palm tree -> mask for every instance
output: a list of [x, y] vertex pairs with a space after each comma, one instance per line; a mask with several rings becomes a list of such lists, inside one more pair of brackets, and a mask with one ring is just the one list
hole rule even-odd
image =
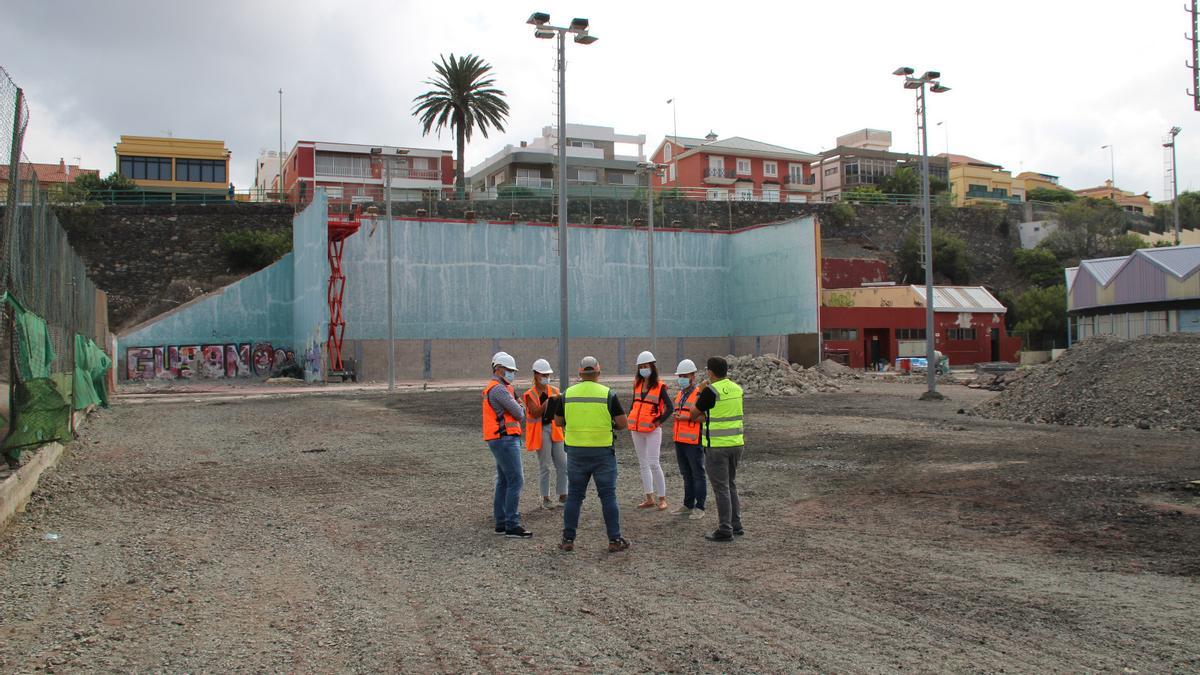
[[433, 62], [437, 76], [424, 82], [434, 88], [414, 98], [413, 114], [419, 118], [425, 136], [435, 129], [439, 134], [448, 124], [456, 134], [457, 159], [455, 173], [456, 188], [460, 195], [465, 191], [465, 178], [463, 160], [465, 145], [476, 129], [487, 139], [489, 127], [502, 132], [510, 108], [504, 99], [505, 93], [494, 87], [494, 79], [490, 76], [492, 67], [477, 56], [470, 54], [460, 58], [451, 53], [448, 59], [442, 54], [441, 63]]

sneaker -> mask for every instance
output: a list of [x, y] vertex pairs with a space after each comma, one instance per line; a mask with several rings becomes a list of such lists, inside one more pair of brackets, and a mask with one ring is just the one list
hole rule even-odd
[[541, 506], [542, 509], [551, 510], [557, 508], [556, 504], [548, 499], [543, 499]]
[[501, 525], [497, 525], [494, 530], [496, 535], [502, 535], [506, 534], [506, 527]]
[[630, 542], [623, 538], [618, 538], [614, 540], [610, 540], [608, 546], [608, 551], [612, 553], [624, 551], [630, 548]]
[[728, 542], [733, 540], [733, 535], [718, 530], [704, 536], [706, 540], [714, 542]]
[[687, 516], [692, 515], [693, 509], [681, 506], [670, 511], [670, 515]]
[[565, 552], [569, 552], [573, 551], [574, 547], [574, 540], [566, 539], [564, 537], [558, 546], [559, 549]]
[[745, 532], [743, 528], [740, 527], [733, 530], [733, 535], [738, 536], [744, 536]]
[[533, 533], [520, 526], [505, 530], [505, 537], [510, 538], [527, 539], [533, 537]]
[[699, 520], [705, 517], [705, 510], [697, 508], [697, 509], [692, 510], [691, 514], [688, 516], [689, 520]]

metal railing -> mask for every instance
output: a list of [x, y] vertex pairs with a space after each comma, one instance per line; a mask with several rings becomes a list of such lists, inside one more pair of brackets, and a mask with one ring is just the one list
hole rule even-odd
[[807, 177], [797, 174], [789, 174], [786, 178], [787, 184], [816, 185], [816, 177], [811, 175]]
[[[554, 185], [553, 179], [526, 177], [519, 176], [515, 178], [515, 186], [522, 187], [540, 189], [553, 189]], [[502, 188], [504, 184], [495, 186], [497, 189]]]
[[426, 169], [404, 168], [398, 167], [391, 170], [391, 176], [393, 180], [398, 179], [429, 180], [441, 180], [442, 176], [441, 171], [436, 169]]
[[735, 169], [729, 169], [710, 167], [704, 169], [704, 178], [735, 178], [739, 175]]

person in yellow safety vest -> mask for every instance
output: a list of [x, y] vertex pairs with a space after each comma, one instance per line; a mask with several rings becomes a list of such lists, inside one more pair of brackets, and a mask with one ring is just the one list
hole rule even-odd
[[679, 389], [674, 402], [673, 438], [676, 451], [676, 457], [684, 485], [683, 505], [670, 512], [674, 515], [686, 516], [694, 521], [704, 518], [707, 492], [704, 451], [700, 443], [701, 423], [690, 419], [691, 412], [695, 407], [700, 390], [695, 381], [697, 368], [691, 359], [683, 359], [676, 368], [677, 385]]
[[[566, 457], [563, 445], [564, 439], [562, 428], [553, 419], [548, 401], [559, 394], [559, 390], [549, 383], [554, 371], [546, 359], [538, 359], [532, 364], [533, 382], [522, 398], [526, 414], [525, 446], [528, 451], [537, 453], [539, 468], [539, 487], [542, 498], [542, 508], [547, 509], [559, 508], [565, 503], [567, 495], [567, 480]], [[550, 490], [550, 475], [551, 463], [554, 468], [557, 500], [552, 500]]]
[[515, 359], [505, 352], [498, 352], [492, 359], [493, 378], [482, 391], [482, 420], [483, 438], [487, 442], [496, 462], [496, 470], [493, 509], [496, 534], [519, 539], [531, 539], [532, 533], [524, 529], [520, 524], [519, 504], [523, 481], [521, 461], [521, 423], [525, 418], [525, 413], [516, 399], [513, 384], [517, 370]]
[[617, 471], [613, 431], [628, 428], [628, 420], [615, 394], [606, 386], [599, 384], [600, 364], [594, 357], [588, 356], [582, 359], [580, 366], [580, 382], [567, 389], [554, 404], [556, 421], [564, 428], [565, 444], [568, 461], [569, 484], [564, 512], [563, 538], [558, 548], [568, 552], [573, 550], [580, 513], [589, 482], [595, 480], [609, 542], [608, 552], [626, 551], [631, 544], [621, 536], [619, 507], [616, 495]]
[[660, 381], [655, 357], [650, 351], [643, 351], [638, 355], [633, 396], [629, 417], [629, 427], [639, 466], [645, 499], [636, 506], [640, 509], [656, 508], [660, 511], [668, 509], [665, 478], [660, 462], [662, 433], [661, 424], [672, 415], [673, 407], [666, 385]]
[[736, 485], [736, 469], [744, 450], [743, 403], [743, 392], [741, 387], [727, 378], [728, 364], [722, 357], [710, 357], [707, 362], [707, 382], [697, 398], [695, 408], [689, 415], [689, 419], [695, 421], [703, 420], [700, 437], [705, 456], [705, 464], [717, 504], [719, 525], [717, 530], [704, 536], [709, 541], [726, 542], [744, 534]]

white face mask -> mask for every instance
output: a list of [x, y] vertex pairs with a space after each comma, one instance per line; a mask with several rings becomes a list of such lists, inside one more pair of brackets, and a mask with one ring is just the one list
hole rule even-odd
[[509, 384], [513, 383], [516, 374], [515, 371], [503, 371], [502, 375], [501, 377]]
[[650, 368], [639, 368], [639, 373], [642, 378], [649, 378], [653, 372]]

